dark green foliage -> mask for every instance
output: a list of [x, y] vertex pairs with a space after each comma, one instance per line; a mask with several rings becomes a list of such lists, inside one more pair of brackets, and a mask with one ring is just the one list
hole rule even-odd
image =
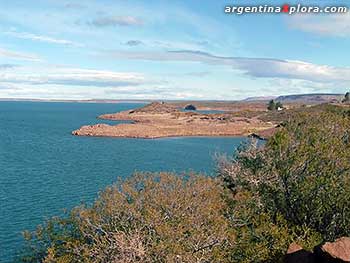
[[290, 122], [269, 141], [264, 151], [264, 168], [260, 170], [258, 176], [262, 179], [269, 179], [269, 182], [261, 181], [259, 189], [264, 200], [269, 203], [268, 209], [272, 213], [281, 212], [289, 222], [296, 225], [304, 224], [322, 234], [325, 239], [333, 239], [340, 236], [350, 234], [350, 212], [348, 208], [350, 204], [350, 149], [349, 139], [350, 119], [329, 111], [311, 116], [301, 116]]
[[270, 100], [267, 107], [268, 110], [272, 111], [276, 109], [276, 105], [274, 100]]
[[283, 107], [282, 103], [280, 102], [275, 102], [274, 100], [270, 100], [267, 107], [268, 110], [273, 111], [280, 109], [284, 108]]
[[[329, 241], [342, 236], [350, 235], [350, 127], [350, 118], [347, 111], [335, 106], [328, 106], [293, 115], [267, 143], [263, 148], [249, 145], [239, 151], [233, 160], [221, 163], [219, 172], [235, 195], [234, 208], [236, 220], [243, 224], [237, 230], [242, 239], [233, 251], [236, 259], [243, 260], [251, 256], [256, 256], [256, 262], [280, 259], [292, 240], [302, 243], [309, 248], [318, 244], [321, 240]], [[256, 254], [247, 248], [255, 248]], [[266, 250], [270, 252], [265, 254], [261, 252]]]

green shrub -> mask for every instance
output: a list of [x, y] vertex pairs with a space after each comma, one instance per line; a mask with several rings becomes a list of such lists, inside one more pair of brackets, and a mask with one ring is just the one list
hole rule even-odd
[[226, 217], [228, 207], [223, 196], [223, 188], [216, 179], [194, 175], [182, 176], [165, 173], [155, 174], [145, 174], [136, 175], [122, 183], [109, 187], [102, 192], [92, 207], [79, 207], [73, 210], [71, 214], [67, 219], [57, 218], [49, 221], [45, 227], [40, 227], [36, 233], [28, 236], [29, 255], [26, 262], [146, 262], [227, 262], [231, 247], [234, 241], [234, 234], [229, 221]]
[[344, 94], [344, 99], [341, 101], [344, 103], [349, 103], [350, 101], [350, 92], [346, 92], [345, 96]]
[[[296, 240], [310, 248], [323, 240], [327, 241], [342, 236], [350, 236], [350, 119], [347, 113], [339, 108], [326, 106], [321, 110], [297, 114], [283, 125], [277, 133], [268, 141], [264, 147], [257, 147], [256, 142], [240, 149], [235, 157], [231, 160], [221, 161], [218, 172], [234, 196], [233, 200], [235, 212], [234, 217], [243, 224], [235, 230], [241, 234], [236, 238], [241, 241], [234, 250], [234, 255], [242, 256], [242, 260], [247, 257], [246, 253], [252, 248], [250, 255], [258, 257], [257, 261], [264, 261], [273, 257], [268, 256], [268, 252], [278, 258], [285, 252], [290, 242]], [[241, 198], [242, 195], [250, 198]], [[302, 233], [308, 233], [305, 237]]]
[[274, 100], [270, 100], [267, 107], [268, 110], [272, 111], [276, 109], [276, 104]]

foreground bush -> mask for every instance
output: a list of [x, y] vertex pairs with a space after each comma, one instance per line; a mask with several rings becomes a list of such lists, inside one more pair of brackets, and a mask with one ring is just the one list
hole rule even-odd
[[223, 190], [217, 180], [202, 176], [181, 176], [165, 173], [159, 174], [138, 174], [124, 182], [108, 188], [102, 193], [92, 207], [79, 207], [73, 210], [69, 218], [64, 219], [58, 218], [51, 220], [43, 227], [39, 227], [35, 234], [27, 234], [29, 252], [22, 260], [29, 262], [174, 262], [228, 262], [228, 256], [234, 239], [233, 232], [225, 215], [228, 208], [223, 196]]
[[318, 110], [298, 114], [283, 124], [282, 128], [268, 141], [264, 147], [257, 147], [255, 143], [242, 148], [232, 160], [221, 160], [219, 167], [219, 174], [234, 194], [233, 203], [233, 218], [238, 223], [236, 229], [238, 242], [233, 253], [237, 260], [244, 261], [249, 257], [256, 258], [257, 262], [281, 258], [289, 245], [291, 238], [306, 247], [313, 247], [321, 241], [331, 241], [338, 237], [350, 235], [350, 113], [336, 107], [328, 106], [319, 106]]

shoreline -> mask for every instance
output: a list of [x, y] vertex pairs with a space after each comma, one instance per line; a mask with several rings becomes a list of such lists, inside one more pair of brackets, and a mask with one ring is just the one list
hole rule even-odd
[[[231, 110], [223, 113], [204, 114], [196, 111], [184, 112], [177, 104], [154, 102], [143, 107], [116, 113], [100, 115], [98, 119], [114, 121], [129, 121], [132, 123], [122, 123], [114, 125], [105, 124], [85, 125], [76, 130], [72, 131], [72, 135], [76, 136], [95, 137], [133, 138], [148, 139], [153, 139], [177, 137], [245, 137], [262, 133], [267, 130], [275, 128], [276, 124], [260, 120], [257, 116], [265, 111], [248, 112], [253, 116], [236, 115], [240, 112], [235, 109], [235, 105], [231, 105]], [[216, 111], [215, 105], [209, 108]], [[263, 136], [259, 136], [263, 139]]]
[[151, 137], [138, 137], [122, 136], [118, 136], [98, 135], [76, 135], [72, 134], [72, 135], [80, 137], [89, 137], [102, 138], [106, 138], [119, 139], [117, 138], [124, 139], [131, 139], [150, 140], [167, 139], [167, 138], [171, 139], [182, 138], [244, 138], [255, 137], [260, 140], [266, 140], [265, 138], [261, 137], [259, 138], [254, 135], [256, 134], [236, 135], [177, 135], [171, 136]]

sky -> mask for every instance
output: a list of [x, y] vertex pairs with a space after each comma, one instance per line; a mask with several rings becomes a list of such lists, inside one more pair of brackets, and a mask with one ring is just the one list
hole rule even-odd
[[[224, 13], [225, 5], [282, 5], [287, 1], [183, 0], [166, 1], [144, 0], [79, 0], [0, 0], [0, 98], [71, 99], [136, 99], [239, 100], [247, 97], [310, 93], [344, 93], [350, 89], [350, 14], [247, 14], [241, 15]], [[348, 5], [347, 1], [308, 0], [302, 1], [287, 0], [288, 4]]]

